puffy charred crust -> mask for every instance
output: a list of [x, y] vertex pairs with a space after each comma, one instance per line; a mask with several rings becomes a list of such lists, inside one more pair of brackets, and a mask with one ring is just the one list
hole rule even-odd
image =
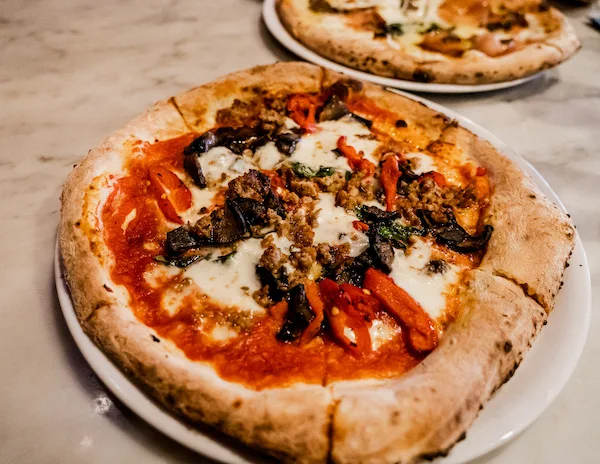
[[306, 294], [305, 289], [303, 284], [299, 284], [290, 290], [288, 300], [288, 310], [286, 315], [286, 319], [281, 329], [277, 334], [277, 340], [284, 342], [292, 342], [298, 339], [304, 330], [310, 323], [314, 319], [315, 315], [310, 306]]
[[437, 242], [446, 246], [452, 250], [462, 253], [469, 253], [482, 250], [487, 246], [494, 228], [490, 225], [485, 225], [480, 235], [476, 236], [469, 235], [456, 221], [452, 214], [446, 223], [440, 223], [433, 221], [431, 215], [424, 211], [419, 211], [418, 215], [423, 225], [435, 238]]

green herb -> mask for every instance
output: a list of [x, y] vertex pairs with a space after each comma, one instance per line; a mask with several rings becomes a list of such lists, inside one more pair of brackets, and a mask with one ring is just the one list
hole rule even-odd
[[237, 250], [233, 250], [233, 251], [227, 254], [220, 256], [215, 259], [215, 261], [221, 263], [221, 264], [225, 263], [231, 259], [237, 252]]
[[346, 171], [345, 174], [345, 180], [348, 181], [352, 178], [352, 172], [350, 171]]
[[320, 167], [317, 171], [303, 164], [298, 162], [294, 162], [291, 167], [294, 173], [300, 177], [305, 178], [312, 178], [316, 177], [319, 178], [331, 176], [335, 173], [335, 169], [332, 167]]
[[401, 23], [394, 23], [386, 25], [386, 32], [388, 35], [395, 36], [400, 36], [404, 34], [403, 27]]
[[180, 257], [171, 257], [159, 255], [154, 257], [155, 261], [165, 265], [176, 266], [174, 267], [184, 268], [188, 266], [196, 261], [209, 259], [211, 255], [205, 256], [199, 255], [195, 255]]
[[417, 235], [421, 236], [425, 234], [424, 230], [419, 228], [408, 226], [404, 226], [397, 221], [392, 221], [390, 222], [375, 224], [374, 226], [379, 234], [383, 237], [396, 241], [401, 248], [405, 248], [409, 245], [408, 241], [411, 235]]
[[438, 25], [438, 24], [434, 22], [435, 23], [431, 23], [429, 27], [422, 32], [424, 33], [428, 33], [437, 32], [443, 29]]

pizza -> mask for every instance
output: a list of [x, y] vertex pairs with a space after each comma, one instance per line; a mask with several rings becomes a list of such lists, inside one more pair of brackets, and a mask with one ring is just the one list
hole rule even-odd
[[64, 186], [59, 237], [65, 276], [80, 324], [93, 341], [150, 395], [170, 411], [194, 424], [210, 425], [252, 447], [290, 462], [409, 462], [446, 453], [464, 434], [492, 393], [511, 377], [551, 311], [574, 240], [574, 229], [565, 213], [546, 199], [524, 172], [489, 144], [444, 115], [405, 97], [309, 64], [280, 63], [236, 73], [158, 103], [94, 149], [73, 170]]
[[572, 56], [579, 49], [580, 44], [566, 18], [556, 9], [549, 6], [542, 0], [277, 0], [276, 6], [278, 14], [287, 30], [304, 45], [321, 55], [338, 63], [377, 75], [412, 81], [460, 84], [481, 84], [506, 81], [524, 77], [554, 66]]

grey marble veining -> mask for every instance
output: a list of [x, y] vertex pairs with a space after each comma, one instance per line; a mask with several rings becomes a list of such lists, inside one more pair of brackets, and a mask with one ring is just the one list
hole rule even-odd
[[[293, 58], [270, 37], [260, 20], [260, 0], [133, 1], [6, 0], [0, 4], [0, 257], [1, 302], [0, 312], [0, 463], [198, 462], [203, 459], [161, 435], [108, 396], [73, 344], [60, 313], [53, 286], [52, 263], [61, 184], [75, 162], [107, 135], [127, 122], [151, 103], [234, 70]], [[496, 134], [529, 160], [550, 182], [574, 218], [590, 260], [595, 298], [599, 291], [600, 231], [600, 33], [585, 25], [586, 6], [566, 9], [584, 46], [577, 56], [558, 69], [517, 88], [477, 95], [427, 96], [458, 111]], [[598, 372], [600, 321], [593, 315], [590, 336], [580, 363], [565, 390], [536, 423], [511, 444], [479, 462], [508, 463], [594, 463], [600, 455], [600, 376]]]

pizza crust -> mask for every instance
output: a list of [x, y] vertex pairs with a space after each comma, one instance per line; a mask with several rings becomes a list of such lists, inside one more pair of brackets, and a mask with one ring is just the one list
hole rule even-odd
[[580, 44], [571, 27], [562, 14], [556, 10], [552, 10], [561, 23], [559, 30], [542, 41], [529, 44], [517, 51], [498, 57], [493, 58], [475, 50], [467, 52], [463, 58], [451, 58], [441, 54], [423, 52], [421, 59], [399, 50], [387, 41], [381, 40], [373, 40], [373, 33], [353, 29], [345, 25], [342, 19], [330, 14], [313, 12], [309, 7], [310, 0], [277, 0], [277, 11], [286, 29], [298, 40], [317, 53], [336, 62], [356, 69], [391, 78], [439, 83], [460, 84], [484, 84], [518, 79], [557, 65], [571, 56], [580, 48]]
[[[102, 241], [102, 226], [95, 211], [102, 200], [102, 189], [89, 190], [99, 175], [120, 172], [120, 162], [136, 140], [153, 142], [212, 127], [216, 110], [231, 104], [234, 99], [250, 99], [262, 90], [274, 95], [301, 91], [314, 92], [345, 77], [308, 64], [282, 63], [235, 74], [159, 103], [92, 151], [73, 172], [64, 186], [59, 236], [65, 275], [80, 323], [88, 335], [123, 369], [166, 408], [195, 424], [206, 423], [245, 443], [286, 461], [319, 462], [411, 462], [425, 455], [444, 453], [462, 436], [490, 395], [512, 374], [544, 322], [553, 301], [574, 237], [569, 221], [553, 204], [549, 203], [517, 167], [488, 144], [424, 105], [365, 82], [362, 91], [382, 108], [394, 112], [428, 135], [464, 149], [488, 170], [494, 186], [491, 221], [495, 229], [480, 271], [471, 271], [468, 289], [462, 296], [465, 310], [442, 339], [440, 346], [417, 367], [402, 377], [383, 381], [334, 382], [328, 386], [297, 384], [289, 388], [254, 390], [221, 379], [207, 363], [189, 361], [176, 346], [137, 320], [129, 308], [127, 292], [111, 283], [109, 272], [112, 258]], [[551, 225], [542, 241], [537, 229]]]
[[480, 139], [465, 129], [457, 126], [450, 126], [444, 132], [439, 140], [454, 144], [473, 158], [488, 171], [489, 178], [493, 185], [493, 191], [489, 222], [495, 227], [487, 251], [480, 265], [481, 269], [506, 278], [523, 287], [525, 291], [549, 312], [552, 310], [555, 298], [562, 283], [562, 276], [573, 246], [575, 231], [571, 222], [564, 212], [546, 198], [526, 174], [507, 158], [503, 156], [486, 141]]
[[546, 312], [513, 283], [481, 271], [472, 271], [467, 292], [462, 295], [463, 313], [444, 336], [439, 346], [421, 363], [401, 378], [381, 382], [377, 385], [342, 384], [333, 391], [338, 403], [334, 414], [332, 454], [333, 461], [339, 463], [362, 462], [391, 463], [411, 463], [420, 459], [444, 455], [461, 438], [491, 394], [511, 377], [547, 317]]
[[173, 100], [181, 114], [192, 130], [202, 132], [214, 127], [217, 110], [229, 107], [236, 100], [248, 100], [261, 95], [268, 95], [274, 97], [283, 97], [291, 93], [306, 92], [320, 92], [322, 83], [323, 69], [312, 65], [299, 63], [277, 63], [266, 66], [259, 66], [225, 76], [211, 83], [194, 88], [175, 96]]

